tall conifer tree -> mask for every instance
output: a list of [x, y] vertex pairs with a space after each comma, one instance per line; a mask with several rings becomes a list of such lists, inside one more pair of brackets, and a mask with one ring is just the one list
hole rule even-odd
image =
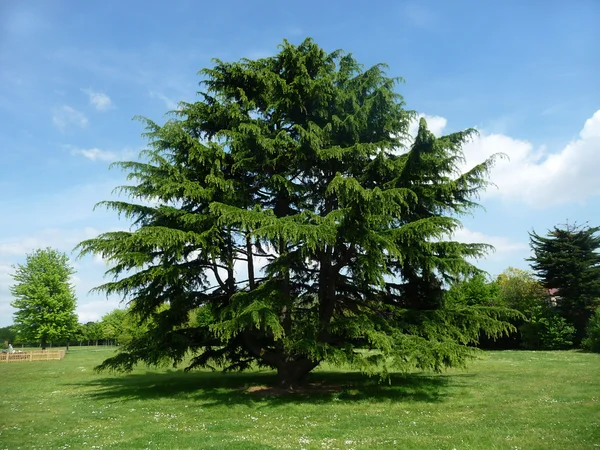
[[[189, 351], [193, 356], [190, 368], [217, 365], [229, 370], [242, 370], [256, 364], [277, 369], [281, 386], [294, 386], [322, 361], [350, 365], [370, 374], [415, 367], [436, 370], [463, 364], [472, 354], [481, 329], [494, 337], [511, 330], [500, 309], [479, 307], [443, 308], [442, 283], [478, 270], [465, 259], [484, 255], [489, 246], [454, 242], [447, 237], [461, 225], [457, 217], [476, 206], [474, 198], [488, 183], [486, 176], [493, 158], [464, 173], [458, 171], [464, 159], [460, 148], [475, 132], [469, 129], [436, 139], [421, 118], [415, 142], [407, 148], [408, 126], [414, 118], [395, 89], [399, 79], [387, 77], [384, 64], [364, 69], [352, 56], [341, 51], [327, 53], [309, 39], [296, 46], [285, 41], [275, 57], [229, 63], [216, 60], [214, 67], [201, 71], [203, 90], [197, 103], [182, 103], [172, 119], [162, 126], [145, 119], [150, 147], [144, 154], [145, 161], [119, 163], [135, 183], [120, 188], [134, 200], [103, 203], [133, 221], [133, 231], [109, 232], [80, 244], [81, 254], [98, 253], [111, 262], [113, 279], [97, 289], [122, 295], [130, 300], [133, 314], [153, 320], [146, 335], [125, 346], [119, 354], [101, 364], [100, 369], [130, 370], [135, 363], [181, 362]], [[355, 351], [367, 342], [372, 352]]]
[[563, 227], [555, 227], [548, 232], [547, 236], [540, 236], [534, 232], [530, 233], [530, 241], [534, 256], [529, 259], [532, 268], [547, 290], [557, 289], [554, 295], [559, 313], [575, 326], [576, 332], [575, 344], [579, 345], [584, 336], [587, 324], [593, 312], [600, 304], [600, 254], [598, 250], [600, 246], [600, 227], [595, 227], [572, 225], [567, 224]]

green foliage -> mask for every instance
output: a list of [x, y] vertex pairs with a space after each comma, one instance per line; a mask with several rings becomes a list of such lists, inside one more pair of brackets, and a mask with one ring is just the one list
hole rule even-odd
[[587, 323], [596, 307], [600, 306], [600, 254], [598, 250], [600, 246], [600, 227], [567, 225], [563, 228], [555, 227], [549, 231], [546, 237], [539, 236], [534, 232], [530, 233], [531, 246], [535, 255], [529, 260], [533, 269], [545, 288], [558, 290], [556, 307], [561, 316], [576, 327], [575, 345], [579, 344], [584, 336]]
[[588, 350], [596, 353], [600, 353], [600, 309], [597, 309], [592, 316], [589, 322], [587, 329], [587, 333], [585, 338], [582, 343], [582, 347]]
[[116, 309], [104, 315], [101, 320], [100, 325], [102, 332], [102, 338], [111, 341], [120, 342], [125, 331], [125, 326], [126, 311], [120, 309]]
[[471, 277], [454, 283], [447, 292], [445, 296], [446, 304], [449, 306], [463, 305], [476, 306], [505, 306], [505, 304], [500, 296], [501, 290], [499, 283], [492, 281], [490, 282], [483, 273], [479, 273]]
[[82, 254], [100, 254], [110, 262], [113, 280], [96, 289], [111, 294], [119, 294], [129, 300], [130, 314], [149, 327], [142, 337], [133, 339], [119, 354], [101, 364], [100, 369], [131, 370], [137, 362], [180, 364], [190, 351], [194, 356], [189, 368], [210, 366], [239, 371], [256, 365], [278, 369], [282, 385], [294, 385], [322, 361], [355, 367], [369, 374], [385, 374], [392, 368], [440, 369], [462, 365], [474, 355], [473, 346], [482, 331], [495, 338], [514, 328], [503, 319], [512, 314], [499, 308], [459, 306], [444, 309], [442, 284], [478, 272], [466, 259], [483, 255], [490, 246], [453, 242], [447, 237], [461, 225], [457, 217], [473, 209], [478, 192], [489, 184], [486, 177], [494, 157], [464, 173], [458, 170], [463, 161], [462, 146], [476, 131], [467, 130], [436, 138], [421, 118], [415, 142], [407, 146], [407, 131], [414, 114], [405, 110], [402, 97], [394, 90], [399, 80], [386, 76], [384, 64], [365, 69], [350, 55], [337, 51], [328, 54], [309, 39], [297, 46], [285, 41], [275, 57], [229, 63], [216, 60], [214, 67], [202, 71], [204, 89], [196, 103], [184, 103], [163, 126], [145, 119], [150, 147], [142, 155], [143, 161], [118, 163], [134, 183], [120, 188], [132, 201], [109, 201], [102, 204], [133, 221], [132, 231], [108, 232], [78, 245]]
[[562, 350], [572, 348], [576, 329], [570, 324], [563, 317], [556, 315], [552, 309], [544, 306], [538, 306], [531, 311], [531, 317], [520, 328], [522, 339], [522, 347], [535, 350]]
[[17, 332], [13, 326], [9, 326], [5, 327], [0, 327], [0, 346], [7, 349], [8, 343], [14, 344], [17, 336]]
[[15, 272], [12, 276], [15, 282], [9, 290], [15, 299], [11, 304], [17, 310], [14, 315], [15, 328], [20, 338], [25, 341], [39, 341], [44, 350], [47, 343], [56, 340], [67, 339], [77, 330], [77, 317], [75, 313], [76, 301], [74, 288], [70, 283], [70, 278], [75, 272], [69, 263], [68, 256], [53, 249], [48, 248], [39, 250], [27, 255], [25, 264], [14, 266]]
[[[550, 340], [545, 337], [548, 326], [555, 328], [554, 323], [544, 323], [556, 313], [547, 308], [547, 294], [540, 282], [536, 280], [532, 272], [515, 268], [509, 267], [496, 278], [495, 283], [498, 289], [498, 304], [518, 311], [523, 315], [510, 321], [519, 331], [501, 342], [495, 347], [516, 349], [522, 347], [539, 349], [543, 347], [554, 348], [553, 344], [545, 343]], [[542, 310], [547, 314], [542, 318], [538, 316]], [[543, 343], [539, 344], [541, 338]]]
[[296, 393], [284, 393], [279, 389], [265, 389], [276, 380], [272, 371], [258, 370], [223, 375], [206, 369], [184, 374], [181, 370], [137, 368], [129, 377], [94, 374], [92, 368], [115, 352], [112, 348], [89, 349], [73, 347], [68, 357], [59, 362], [0, 364], [2, 379], [2, 422], [0, 426], [2, 448], [15, 449], [108, 448], [118, 450], [153, 448], [162, 449], [324, 449], [430, 450], [434, 449], [505, 450], [513, 449], [560, 450], [593, 450], [598, 442], [598, 412], [600, 408], [600, 355], [580, 352], [486, 352], [485, 357], [473, 362], [470, 371], [452, 370], [442, 375], [416, 373], [391, 375], [390, 383], [381, 383], [376, 377], [368, 378], [346, 368], [338, 369], [325, 363], [309, 375], [310, 385]]
[[103, 328], [100, 322], [95, 322], [91, 321], [80, 326], [80, 331], [84, 340], [88, 341], [88, 346], [90, 342], [92, 342], [97, 345], [99, 341], [104, 339], [104, 335]]
[[[104, 315], [98, 325], [99, 325], [101, 339], [121, 345], [125, 345], [130, 344], [133, 340], [142, 338], [148, 330], [148, 326], [151, 320], [139, 320], [139, 317], [128, 309], [116, 309]], [[169, 308], [164, 306], [159, 309], [164, 310]]]
[[539, 281], [536, 280], [532, 272], [510, 267], [497, 277], [496, 282], [499, 289], [499, 295], [502, 304], [510, 308], [518, 310], [527, 317], [531, 317], [540, 305], [545, 304], [547, 295], [545, 290]]

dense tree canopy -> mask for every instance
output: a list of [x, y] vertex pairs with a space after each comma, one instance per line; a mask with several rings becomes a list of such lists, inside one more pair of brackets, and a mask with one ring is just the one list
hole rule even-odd
[[500, 289], [497, 282], [488, 280], [484, 273], [478, 273], [465, 279], [458, 280], [452, 284], [445, 296], [446, 305], [450, 307], [461, 305], [476, 306], [504, 306], [502, 298], [500, 296]]
[[82, 340], [87, 341], [88, 346], [91, 342], [98, 346], [98, 342], [105, 339], [104, 334], [104, 330], [102, 326], [101, 322], [96, 322], [90, 321], [80, 326], [80, 332]]
[[102, 316], [100, 324], [102, 332], [102, 338], [112, 342], [118, 343], [125, 331], [125, 323], [126, 311], [122, 309], [116, 309]]
[[4, 327], [0, 327], [0, 345], [4, 345], [4, 343], [9, 343], [14, 344], [17, 336], [17, 332], [14, 326], [8, 326]]
[[593, 312], [600, 304], [600, 254], [598, 250], [600, 246], [600, 227], [595, 227], [572, 225], [567, 225], [563, 227], [555, 227], [544, 236], [540, 236], [534, 232], [530, 233], [530, 241], [534, 256], [530, 259], [532, 268], [546, 289], [556, 289], [557, 308], [563, 317], [575, 326], [576, 332], [575, 344], [579, 344], [584, 336], [587, 324]]
[[498, 294], [501, 299], [503, 305], [524, 313], [526, 317], [530, 317], [533, 310], [545, 304], [547, 295], [545, 290], [540, 282], [535, 277], [531, 271], [523, 270], [513, 267], [509, 267], [497, 277], [496, 282], [498, 289]]
[[[413, 144], [408, 143], [408, 128], [415, 115], [405, 110], [402, 98], [395, 90], [398, 79], [387, 77], [384, 64], [364, 69], [350, 54], [326, 52], [309, 39], [296, 46], [285, 41], [275, 57], [229, 63], [216, 60], [214, 67], [201, 71], [203, 89], [196, 103], [183, 103], [164, 126], [145, 119], [150, 146], [139, 161], [117, 163], [135, 182], [120, 189], [132, 200], [103, 202], [132, 221], [133, 230], [106, 233], [80, 244], [82, 254], [99, 254], [113, 264], [108, 273], [115, 278], [97, 289], [123, 295], [142, 322], [152, 319], [152, 326], [99, 368], [130, 370], [135, 363], [181, 362], [188, 351], [194, 355], [190, 367], [214, 366], [237, 371], [256, 364], [277, 369], [282, 386], [294, 385], [322, 361], [350, 365], [371, 374], [416, 367], [436, 370], [464, 363], [475, 352], [469, 344], [476, 342], [482, 330], [496, 337], [512, 328], [502, 318], [503, 310], [492, 307], [442, 307], [442, 283], [478, 271], [466, 258], [482, 256], [489, 246], [455, 242], [448, 238], [460, 224], [458, 217], [474, 208], [477, 193], [488, 185], [486, 177], [493, 158], [461, 174], [462, 146], [475, 131], [467, 130], [436, 138], [422, 118]], [[356, 350], [367, 344], [371, 351]]]
[[36, 341], [41, 343], [42, 350], [46, 348], [47, 343], [56, 340], [67, 339], [77, 330], [77, 315], [75, 314], [76, 298], [70, 279], [74, 272], [66, 255], [53, 249], [38, 249], [27, 256], [25, 265], [16, 265], [13, 276], [15, 283], [9, 290], [15, 299], [11, 304], [17, 310], [14, 315], [15, 328], [19, 335], [20, 340], [32, 342]]

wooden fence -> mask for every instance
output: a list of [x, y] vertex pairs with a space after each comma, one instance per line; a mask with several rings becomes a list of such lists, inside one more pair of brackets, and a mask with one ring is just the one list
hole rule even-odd
[[61, 360], [65, 355], [65, 350], [40, 350], [36, 351], [26, 351], [24, 352], [16, 351], [12, 353], [0, 353], [0, 363], [5, 362], [35, 361]]

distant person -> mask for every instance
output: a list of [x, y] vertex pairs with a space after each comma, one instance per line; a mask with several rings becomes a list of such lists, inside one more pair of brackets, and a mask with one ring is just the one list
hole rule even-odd
[[8, 347], [8, 353], [14, 353], [15, 351], [13, 347], [12, 348], [12, 344], [9, 344]]

